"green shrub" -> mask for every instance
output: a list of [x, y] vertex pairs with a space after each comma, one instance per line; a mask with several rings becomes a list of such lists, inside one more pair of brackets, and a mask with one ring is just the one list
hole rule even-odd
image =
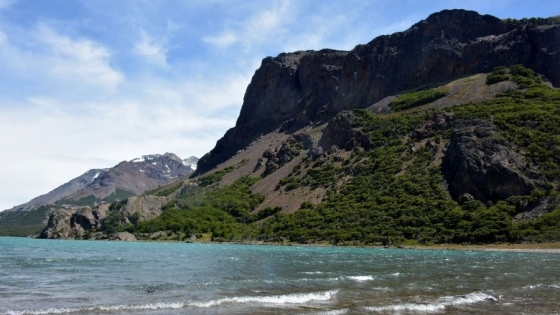
[[398, 96], [389, 104], [389, 108], [390, 108], [394, 111], [400, 111], [430, 103], [448, 95], [448, 91], [444, 90], [440, 88], [430, 89], [413, 92], [402, 94]]

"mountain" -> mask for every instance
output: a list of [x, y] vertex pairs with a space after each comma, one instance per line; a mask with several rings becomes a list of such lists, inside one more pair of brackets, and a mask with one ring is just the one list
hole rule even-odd
[[44, 212], [49, 209], [89, 206], [93, 206], [98, 203], [111, 202], [142, 194], [146, 191], [154, 189], [194, 172], [193, 164], [197, 161], [197, 157], [191, 157], [187, 160], [183, 160], [173, 153], [166, 153], [162, 155], [158, 154], [146, 155], [128, 161], [124, 161], [111, 168], [105, 169], [93, 169], [45, 194], [35, 198], [27, 203], [14, 207], [0, 214], [0, 225], [5, 230], [8, 225], [18, 225], [19, 220], [30, 221], [22, 218], [33, 218], [34, 226], [38, 225], [44, 227], [45, 223], [43, 217], [34, 214], [14, 213], [19, 212], [39, 211]]
[[59, 204], [83, 205], [88, 205], [92, 206], [96, 202], [105, 201], [110, 202], [125, 199], [130, 196], [139, 195], [146, 191], [156, 188], [165, 184], [173, 180], [184, 176], [193, 171], [192, 167], [185, 164], [185, 162], [173, 153], [146, 155], [127, 161], [122, 162], [102, 174], [86, 187], [69, 195], [58, 201]]
[[196, 170], [198, 161], [199, 161], [199, 158], [195, 157], [196, 156], [192, 156], [188, 158], [183, 160], [183, 162], [185, 165], [190, 167], [191, 169]]
[[237, 122], [198, 163], [194, 174], [127, 200], [72, 212], [55, 209], [41, 237], [91, 239], [115, 237], [115, 232], [132, 232], [137, 239], [209, 240], [310, 243], [353, 245], [375, 244], [530, 242], [560, 240], [560, 50], [560, 18], [505, 20], [464, 10], [446, 10], [432, 15], [403, 32], [379, 37], [348, 52], [331, 50], [294, 52], [265, 58], [249, 84]]
[[255, 73], [247, 89], [241, 111], [235, 126], [227, 132], [210, 153], [201, 158], [196, 174], [203, 174], [229, 158], [259, 137], [278, 129], [282, 131], [292, 132], [310, 124], [317, 124], [327, 121], [343, 110], [369, 107], [384, 98], [411, 89], [442, 84], [464, 76], [489, 72], [498, 66], [521, 64], [543, 75], [555, 86], [560, 86], [560, 55], [557, 51], [560, 44], [558, 19], [534, 19], [525, 21], [501, 20], [495, 17], [464, 10], [446, 10], [432, 15], [403, 32], [378, 37], [367, 44], [357, 46], [349, 52], [325, 49], [320, 51], [302, 51], [265, 58]]
[[90, 185], [96, 179], [100, 176], [105, 174], [109, 169], [92, 169], [81, 175], [58, 187], [46, 194], [39, 196], [24, 204], [16, 206], [5, 211], [27, 211], [38, 208], [38, 207], [49, 204], [53, 204], [61, 199], [78, 191]]

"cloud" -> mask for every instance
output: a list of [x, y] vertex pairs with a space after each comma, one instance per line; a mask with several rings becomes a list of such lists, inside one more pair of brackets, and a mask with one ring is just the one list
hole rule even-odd
[[235, 32], [230, 30], [227, 30], [216, 36], [210, 36], [203, 38], [204, 42], [212, 44], [222, 49], [226, 48], [235, 43], [238, 42], [238, 38], [235, 34]]
[[77, 80], [87, 84], [101, 87], [108, 90], [114, 91], [123, 80], [124, 76], [121, 72], [113, 68], [110, 63], [110, 59], [111, 55], [107, 48], [90, 40], [84, 39], [74, 39], [59, 34], [45, 24], [40, 24], [37, 33], [37, 37], [41, 43], [45, 44], [47, 62], [43, 64], [54, 77], [64, 81], [72, 81]]
[[167, 50], [165, 47], [165, 40], [157, 40], [150, 36], [143, 30], [141, 30], [140, 35], [140, 39], [135, 45], [135, 53], [140, 56], [144, 58], [148, 63], [164, 68], [168, 68], [167, 57], [166, 59]]
[[239, 44], [245, 49], [251, 49], [252, 47], [261, 45], [265, 42], [276, 40], [281, 33], [285, 32], [284, 25], [288, 24], [294, 21], [294, 10], [296, 9], [291, 0], [280, 0], [271, 2], [270, 6], [262, 10], [258, 10], [242, 20], [231, 21], [225, 22], [229, 25], [219, 35], [207, 36], [203, 38], [204, 42], [214, 45], [221, 49], [226, 48], [234, 44]]

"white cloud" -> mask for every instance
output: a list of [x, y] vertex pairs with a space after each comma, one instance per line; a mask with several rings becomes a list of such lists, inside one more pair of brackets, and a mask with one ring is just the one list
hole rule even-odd
[[216, 36], [210, 36], [203, 38], [203, 41], [214, 45], [219, 47], [220, 48], [226, 48], [235, 43], [238, 41], [238, 37], [234, 34], [236, 32], [229, 30], [227, 30]]
[[[123, 80], [124, 76], [121, 72], [113, 68], [110, 63], [110, 54], [107, 48], [95, 42], [85, 39], [72, 39], [69, 37], [58, 34], [52, 28], [40, 23], [36, 37], [46, 46], [47, 50], [46, 62], [42, 65], [56, 78], [63, 81], [73, 81], [77, 80], [87, 84], [101, 87], [107, 90], [114, 91]], [[39, 59], [43, 56], [37, 56]]]
[[203, 41], [223, 49], [235, 44], [241, 44], [244, 49], [250, 49], [255, 46], [261, 45], [263, 42], [278, 40], [278, 36], [285, 31], [284, 26], [294, 21], [294, 10], [297, 8], [292, 4], [292, 0], [278, 0], [271, 3], [270, 7], [256, 12], [245, 19], [241, 21], [230, 21], [231, 26], [228, 27], [218, 35], [204, 37]]
[[140, 39], [135, 45], [135, 53], [144, 58], [149, 63], [160, 67], [167, 68], [168, 66], [166, 57], [167, 51], [164, 40], [157, 40], [150, 36], [143, 30], [141, 30], [140, 35]]
[[[25, 202], [58, 186], [92, 168], [110, 167], [123, 160], [127, 160], [143, 154], [173, 152], [184, 158], [194, 155], [201, 157], [213, 147], [216, 140], [235, 124], [236, 115], [246, 86], [250, 78], [246, 76], [224, 74], [220, 76], [191, 78], [176, 82], [148, 77], [124, 84], [128, 93], [114, 96], [111, 101], [83, 101], [76, 104], [67, 100], [37, 95], [30, 97], [18, 106], [3, 111], [0, 117], [0, 142], [4, 151], [0, 158], [0, 165], [11, 165], [0, 169], [0, 178], [8, 178], [12, 180], [0, 182], [0, 211]], [[33, 182], [28, 184], [30, 174], [35, 174]], [[222, 113], [234, 111], [229, 116]]]

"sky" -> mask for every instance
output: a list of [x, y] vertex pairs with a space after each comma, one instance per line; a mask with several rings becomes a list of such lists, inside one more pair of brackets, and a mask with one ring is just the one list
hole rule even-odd
[[172, 152], [183, 158], [194, 156], [200, 157], [211, 150], [226, 130], [234, 126], [242, 104], [245, 90], [263, 58], [291, 51], [328, 48], [346, 50], [370, 41], [377, 36], [405, 30], [430, 14], [444, 9], [463, 8], [503, 18], [546, 17], [560, 14], [560, 1], [475, 0], [471, 1], [435, 0], [187, 0], [0, 0], [0, 210], [11, 208], [47, 192], [93, 168], [107, 168], [145, 154]]

